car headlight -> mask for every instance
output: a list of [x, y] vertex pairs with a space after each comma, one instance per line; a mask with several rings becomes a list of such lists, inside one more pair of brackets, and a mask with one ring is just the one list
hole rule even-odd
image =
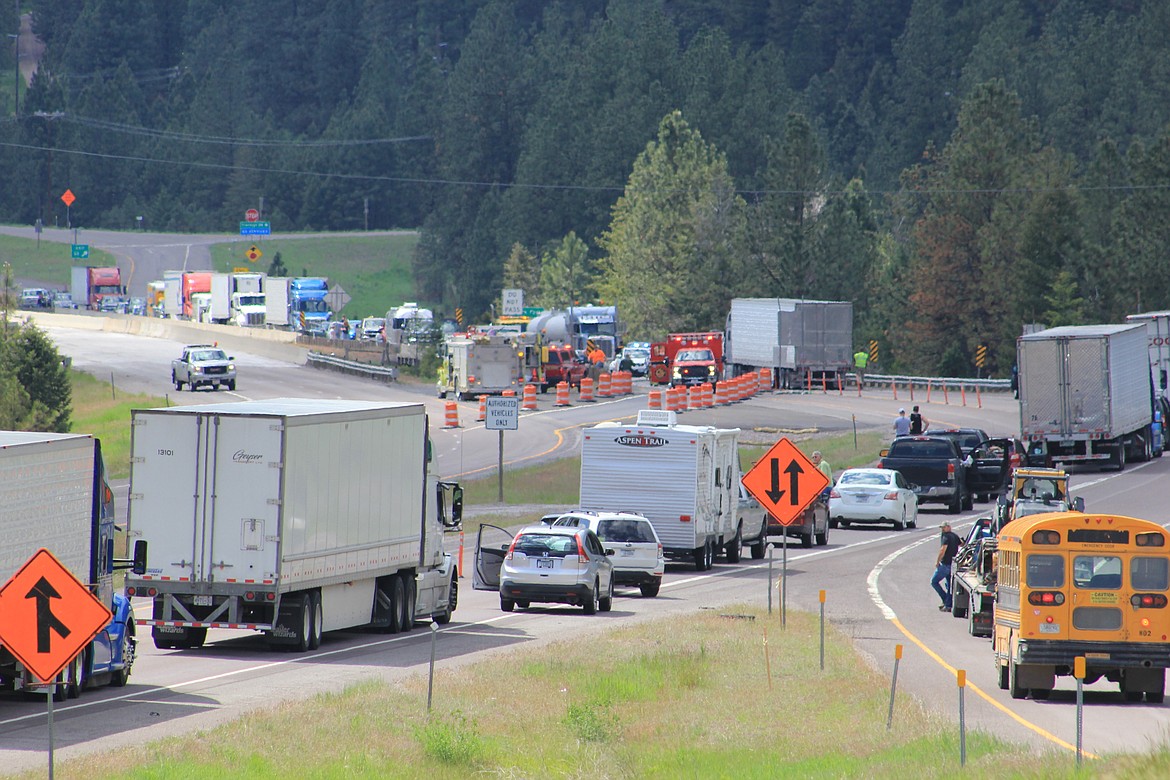
[[708, 366], [708, 374], [710, 375], [714, 375], [715, 373], [715, 368], [712, 364], [711, 366]]
[[203, 371], [203, 367], [197, 365], [192, 368], [192, 373], [196, 373], [196, 374], [204, 372]]
[[672, 373], [675, 378], [677, 378], [681, 377], [681, 369], [677, 368], [674, 368]]
[[235, 365], [231, 363], [229, 363], [227, 367], [228, 372], [229, 371], [235, 371]]

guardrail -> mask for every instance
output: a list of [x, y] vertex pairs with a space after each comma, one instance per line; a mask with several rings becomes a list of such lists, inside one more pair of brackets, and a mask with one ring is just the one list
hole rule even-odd
[[397, 381], [398, 371], [394, 366], [387, 367], [348, 360], [331, 355], [309, 351], [306, 357], [307, 364], [318, 368], [327, 368], [347, 373], [375, 379], [385, 382]]
[[[889, 375], [865, 373], [865, 385], [878, 387], [896, 385], [900, 387], [907, 387], [912, 386], [925, 388], [929, 387], [936, 388], [948, 387], [952, 388], [969, 387], [977, 387], [988, 390], [1011, 391], [1011, 379], [1002, 379], [958, 377], [927, 377], [903, 375]], [[849, 375], [856, 381], [856, 374]]]

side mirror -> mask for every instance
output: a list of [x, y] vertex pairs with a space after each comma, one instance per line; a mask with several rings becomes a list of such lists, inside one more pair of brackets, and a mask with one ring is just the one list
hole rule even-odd
[[1078, 496], [1073, 499], [1072, 503], [1072, 507], [1073, 511], [1084, 512], [1085, 504], [1083, 497]]
[[131, 571], [135, 574], [140, 576], [146, 573], [147, 565], [148, 541], [141, 539], [136, 541], [134, 547], [132, 567]]

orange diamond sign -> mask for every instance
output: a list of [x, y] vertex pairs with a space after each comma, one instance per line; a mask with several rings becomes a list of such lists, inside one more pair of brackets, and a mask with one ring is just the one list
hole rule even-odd
[[742, 477], [742, 484], [781, 525], [792, 525], [829, 484], [829, 480], [788, 438], [782, 438]]
[[62, 194], [60, 199], [64, 202], [67, 207], [70, 207], [75, 200], [75, 196], [70, 189], [68, 189]]
[[112, 619], [112, 613], [77, 578], [46, 549], [39, 549], [0, 590], [0, 641], [40, 682], [51, 682]]

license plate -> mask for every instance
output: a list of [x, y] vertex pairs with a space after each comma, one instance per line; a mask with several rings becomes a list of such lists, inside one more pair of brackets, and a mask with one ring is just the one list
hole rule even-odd
[[193, 598], [193, 604], [196, 606], [213, 606], [213, 598], [209, 595], [195, 595]]
[[632, 557], [635, 551], [632, 549], [620, 549], [619, 552], [620, 556], [627, 557]]
[[1061, 628], [1059, 624], [1041, 623], [1039, 626], [1039, 632], [1043, 634], [1058, 634], [1061, 632]]
[[870, 498], [870, 494], [858, 494], [854, 496], [857, 503], [867, 503]]
[[538, 569], [550, 569], [554, 568], [554, 563], [553, 559], [549, 558], [538, 558], [536, 562]]

